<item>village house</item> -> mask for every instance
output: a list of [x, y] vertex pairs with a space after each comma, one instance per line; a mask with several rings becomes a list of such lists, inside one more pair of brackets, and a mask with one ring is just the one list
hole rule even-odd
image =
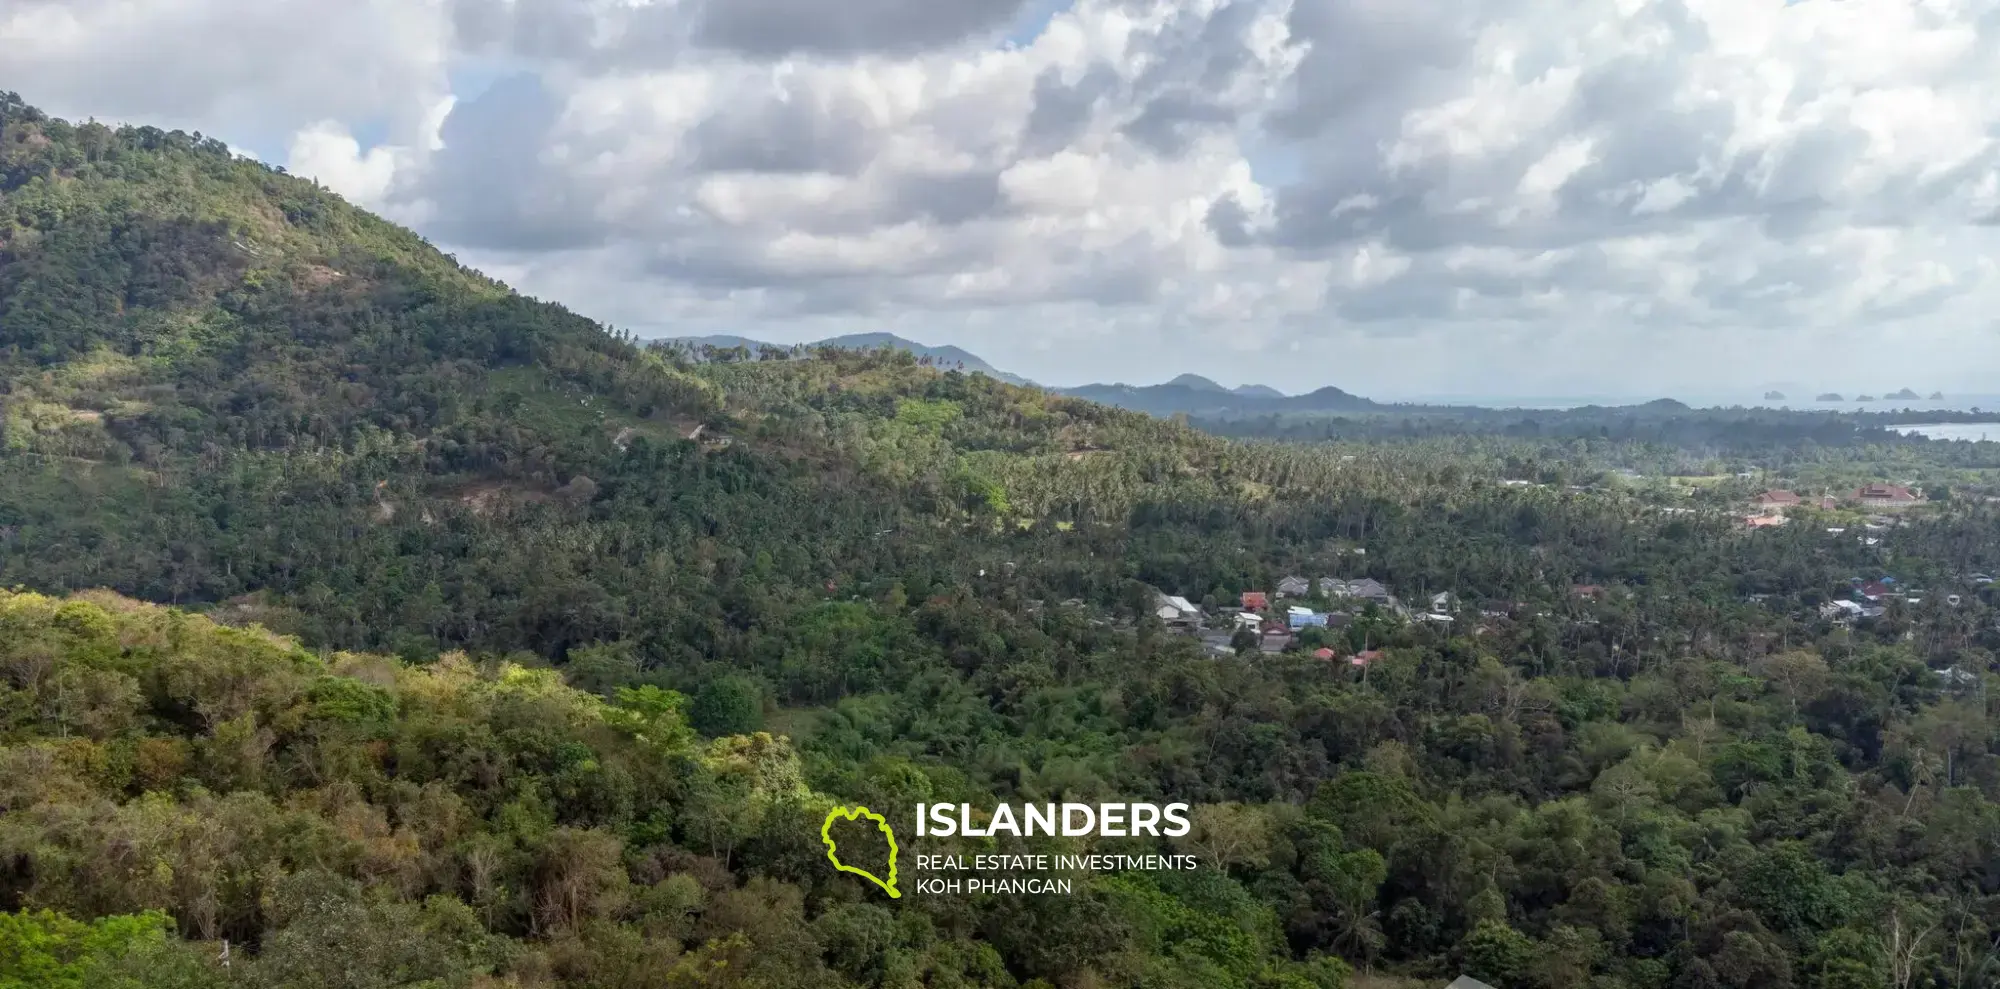
[[1247, 611], [1263, 611], [1269, 607], [1268, 595], [1264, 592], [1258, 591], [1246, 591], [1240, 595], [1240, 606]]
[[1767, 514], [1776, 514], [1801, 504], [1801, 498], [1796, 493], [1786, 490], [1771, 490], [1759, 494], [1753, 501], [1753, 506]]
[[1745, 528], [1753, 529], [1775, 527], [1787, 524], [1788, 520], [1783, 515], [1762, 514], [1744, 516], [1739, 520]]
[[1919, 494], [1904, 486], [1885, 484], [1871, 484], [1862, 487], [1856, 491], [1854, 497], [1862, 506], [1872, 509], [1900, 509], [1922, 504], [1924, 500]]
[[1887, 581], [1865, 581], [1856, 586], [1856, 594], [1869, 601], [1878, 601], [1891, 596], [1895, 593]]
[[1955, 686], [1969, 686], [1976, 685], [1979, 681], [1979, 675], [1974, 671], [1963, 669], [1955, 665], [1935, 672], [1937, 677], [1948, 685]]
[[1300, 607], [1293, 607], [1287, 610], [1287, 624], [1291, 629], [1296, 630], [1308, 627], [1319, 627], [1323, 628], [1327, 626], [1327, 615], [1314, 612], [1309, 609]]
[[1289, 576], [1282, 579], [1277, 586], [1277, 595], [1281, 597], [1305, 597], [1311, 593], [1311, 584], [1306, 578]]
[[1380, 605], [1388, 605], [1393, 599], [1387, 587], [1374, 579], [1365, 578], [1353, 580], [1330, 579], [1322, 583], [1328, 598], [1350, 598], [1374, 602]]
[[1201, 617], [1201, 611], [1185, 597], [1161, 594], [1156, 599], [1155, 614], [1160, 620], [1169, 624], [1197, 624]]

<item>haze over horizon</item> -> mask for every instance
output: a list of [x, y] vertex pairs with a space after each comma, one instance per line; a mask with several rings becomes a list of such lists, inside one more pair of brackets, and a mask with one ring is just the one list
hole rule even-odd
[[570, 0], [6, 0], [0, 3], [1, 86], [58, 115], [195, 129], [321, 182], [519, 288], [648, 337], [735, 333], [783, 344], [872, 330], [969, 350], [1002, 369], [1051, 385], [1162, 382], [1184, 372], [1300, 393], [1331, 384], [1365, 397], [1758, 394], [1776, 380], [1812, 382], [1801, 390], [1986, 392], [2000, 349], [1986, 314], [2000, 309], [2000, 143], [2000, 2], [1887, 3], [1766, 0], [1600, 0], [1554, 11], [1517, 0], [1183, 0], [876, 0], [856, 6], [768, 0], [601, 4]]
[[[1650, 401], [1673, 400], [1696, 406], [1766, 404], [1774, 401], [1763, 396], [1774, 389], [1784, 396], [1774, 404], [1818, 408], [1836, 404], [1847, 405], [1862, 397], [1885, 408], [1900, 407], [1913, 401], [1923, 405], [1938, 405], [1927, 397], [1939, 390], [1909, 386], [1838, 389], [1839, 403], [1824, 403], [1816, 398], [1829, 390], [1794, 382], [1776, 382], [1748, 390], [1690, 390], [1668, 394], [1623, 393], [1600, 386], [1595, 390], [1537, 394], [1499, 390], [1472, 392], [1385, 391], [1357, 396], [1392, 403], [1493, 405], [1514, 402], [1560, 405], [1607, 404], [1637, 404]], [[1119, 385], [1138, 388], [1189, 383], [1198, 378], [1221, 390], [1295, 396], [1328, 387], [1341, 388], [1340, 381], [1322, 382], [1307, 388], [1286, 391], [1254, 379], [1207, 373], [1200, 369], [1180, 370], [1166, 378], [1139, 380], [1109, 379], [1082, 383], [1089, 385]], [[899, 337], [891, 338], [920, 351], [956, 351], [977, 370], [989, 370], [1009, 380], [1055, 388], [1074, 388], [1079, 386], [1026, 379], [975, 354], [949, 345]], [[776, 343], [735, 334], [717, 334], [705, 337], [674, 337], [662, 338], [724, 347]], [[886, 334], [861, 334], [800, 343], [807, 345], [834, 343], [845, 346], [876, 346]], [[2000, 395], [1989, 391], [1948, 393], [1942, 396], [1945, 406], [1960, 406], [1972, 401], [1993, 402]], [[1919, 399], [1900, 399], [1888, 397], [1908, 387]]]

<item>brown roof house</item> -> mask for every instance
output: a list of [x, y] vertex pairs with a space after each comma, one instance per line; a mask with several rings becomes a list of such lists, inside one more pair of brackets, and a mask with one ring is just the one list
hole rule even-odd
[[1780, 510], [1801, 505], [1801, 498], [1796, 493], [1786, 490], [1771, 490], [1758, 495], [1754, 500], [1754, 504], [1761, 509], [1772, 510]]
[[1879, 509], [1903, 508], [1923, 503], [1924, 499], [1909, 488], [1904, 486], [1884, 484], [1870, 484], [1858, 489], [1854, 497], [1865, 507]]

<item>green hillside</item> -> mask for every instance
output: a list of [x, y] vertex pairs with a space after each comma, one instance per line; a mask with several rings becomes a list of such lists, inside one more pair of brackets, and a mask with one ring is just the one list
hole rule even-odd
[[[896, 988], [1407, 989], [1470, 973], [1501, 989], [1972, 989], [2000, 975], [2000, 703], [1992, 686], [2000, 599], [1970, 575], [2000, 569], [2000, 514], [1982, 498], [1940, 496], [1889, 526], [1847, 507], [1753, 534], [1733, 523], [1754, 485], [1607, 481], [1613, 462], [1690, 466], [1704, 455], [1638, 440], [1453, 434], [1382, 445], [1237, 443], [1141, 414], [924, 365], [908, 353], [827, 351], [797, 360], [692, 364], [492, 282], [338, 197], [191, 135], [63, 123], [0, 96], [0, 587], [0, 715], [0, 987]], [[827, 863], [818, 831], [830, 806], [864, 804], [905, 823], [915, 803], [1186, 801], [1196, 825], [1185, 838], [985, 839], [966, 850], [1195, 854], [1202, 869], [1086, 875], [1069, 894], [918, 895], [910, 860], [899, 900]], [[1219, 609], [1292, 575], [1377, 578], [1415, 610], [1311, 598], [1351, 619], [1263, 654]], [[1821, 606], [1892, 570], [1909, 592], [1852, 628], [1821, 617]], [[1224, 657], [1158, 619], [1154, 591], [1189, 597], [1240, 651]], [[1895, 469], [1977, 469], [1911, 445]], [[1422, 616], [1436, 592], [1456, 600], [1453, 615]]]

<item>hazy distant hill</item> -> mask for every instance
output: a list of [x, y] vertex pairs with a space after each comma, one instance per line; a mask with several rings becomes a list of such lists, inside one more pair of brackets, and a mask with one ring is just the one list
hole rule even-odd
[[1166, 386], [1183, 387], [1196, 391], [1227, 394], [1231, 392], [1219, 384], [1198, 374], [1184, 373], [1167, 382]]
[[[1302, 395], [1289, 395], [1269, 386], [1250, 383], [1230, 389], [1205, 376], [1189, 372], [1157, 385], [1098, 383], [1066, 388], [1048, 388], [1052, 392], [1161, 417], [1183, 414], [1215, 424], [1225, 421], [1281, 416], [1286, 417], [1396, 413], [1460, 416], [1491, 411], [1469, 406], [1381, 403], [1329, 385]], [[840, 336], [808, 344], [807, 348], [830, 346], [859, 350], [890, 348], [908, 351], [945, 367], [958, 367], [969, 372], [980, 372], [1012, 384], [1033, 385], [1029, 380], [997, 369], [983, 359], [957, 346], [926, 346], [885, 332]], [[1587, 416], [1615, 409], [1629, 415], [1672, 415], [1690, 411], [1689, 405], [1665, 399], [1627, 406], [1585, 406], [1571, 411]], [[675, 339], [692, 346], [743, 347], [754, 353], [764, 343], [732, 334]]]
[[[1240, 389], [1233, 391], [1189, 374], [1166, 384], [1150, 386], [1103, 384], [1060, 390], [1064, 393], [1092, 401], [1163, 416], [1183, 413], [1194, 416], [1233, 417], [1312, 413], [1348, 413], [1381, 410], [1383, 405], [1330, 386], [1300, 396], [1286, 396], [1271, 389], [1252, 392]], [[1207, 385], [1188, 384], [1190, 378]]]
[[[908, 351], [920, 357], [928, 357], [940, 366], [985, 374], [1005, 382], [1022, 385], [1032, 384], [1024, 378], [999, 370], [981, 358], [956, 346], [933, 347], [887, 333], [877, 332], [845, 335], [812, 342], [805, 345], [808, 349], [829, 346], [858, 350], [871, 350], [885, 348]], [[672, 338], [667, 342], [678, 342], [697, 347], [707, 345], [723, 348], [743, 347], [754, 352], [766, 342], [733, 335], [710, 335], [712, 336]]]
[[[1069, 388], [1049, 388], [1054, 392], [1160, 416], [1183, 414], [1198, 416], [1253, 416], [1286, 413], [1350, 413], [1381, 409], [1380, 404], [1329, 386], [1305, 395], [1291, 396], [1267, 385], [1248, 384], [1231, 389], [1197, 373], [1184, 373], [1161, 385], [1092, 384]], [[806, 344], [807, 348], [830, 346], [861, 350], [893, 348], [929, 358], [942, 366], [983, 373], [1011, 384], [1033, 385], [1028, 379], [1000, 370], [978, 356], [956, 346], [930, 346], [887, 333], [867, 333], [835, 337]], [[740, 347], [755, 352], [764, 342], [730, 334], [670, 339], [691, 346]]]
[[769, 345], [762, 341], [735, 335], [719, 334], [706, 336], [671, 338], [669, 342], [684, 343], [691, 347], [711, 346], [722, 349], [743, 348], [754, 352], [760, 347]]
[[1258, 384], [1246, 384], [1231, 390], [1237, 395], [1254, 398], [1286, 398], [1285, 393], [1269, 386]]

